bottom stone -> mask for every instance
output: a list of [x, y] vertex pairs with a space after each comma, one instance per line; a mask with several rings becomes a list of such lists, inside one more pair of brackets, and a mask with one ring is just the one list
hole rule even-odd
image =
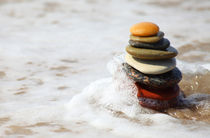
[[164, 111], [162, 110], [167, 109], [171, 107], [176, 107], [178, 105], [179, 97], [178, 95], [177, 97], [167, 101], [165, 100], [159, 100], [146, 98], [140, 97], [138, 97], [139, 103], [141, 106], [152, 109], [160, 111]]

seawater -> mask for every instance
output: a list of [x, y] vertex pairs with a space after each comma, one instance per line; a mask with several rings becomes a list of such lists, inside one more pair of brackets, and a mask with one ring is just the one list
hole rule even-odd
[[[187, 95], [183, 100], [190, 106], [177, 109], [169, 109], [162, 113], [147, 109], [140, 106], [136, 97], [136, 89], [134, 83], [125, 74], [122, 69], [123, 57], [117, 57], [107, 65], [114, 78], [103, 79], [92, 83], [88, 87], [84, 89], [82, 93], [74, 97], [67, 106], [70, 113], [69, 117], [73, 115], [74, 120], [76, 119], [80, 119], [84, 120], [97, 128], [108, 130], [113, 133], [119, 136], [126, 137], [132, 136], [133, 137], [152, 137], [156, 136], [167, 137], [177, 137], [181, 135], [185, 137], [208, 137], [210, 133], [210, 111], [209, 113], [210, 105], [210, 96], [208, 92], [206, 94], [205, 92], [199, 93], [199, 89], [190, 90], [185, 87], [195, 87], [189, 80], [193, 80], [194, 78], [198, 78], [198, 74], [183, 74], [183, 81], [180, 85], [183, 92], [187, 91], [186, 94]], [[199, 76], [200, 81], [206, 77], [209, 72], [205, 73]], [[173, 133], [176, 131], [178, 133]], [[199, 85], [199, 81], [197, 85]], [[77, 109], [74, 107], [78, 107]]]

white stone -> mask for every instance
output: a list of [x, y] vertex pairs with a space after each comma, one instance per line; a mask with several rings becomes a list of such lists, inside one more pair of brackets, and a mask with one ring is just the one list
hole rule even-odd
[[176, 66], [176, 62], [175, 58], [168, 59], [162, 60], [143, 60], [135, 58], [134, 58], [129, 54], [127, 53], [125, 57], [126, 62], [131, 66], [141, 72], [147, 74], [162, 74], [167, 72], [175, 68]]

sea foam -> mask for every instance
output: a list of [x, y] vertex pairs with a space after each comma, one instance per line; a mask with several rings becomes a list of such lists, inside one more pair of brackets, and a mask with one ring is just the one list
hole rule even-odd
[[[165, 114], [156, 112], [152, 110], [141, 107], [138, 103], [136, 96], [136, 88], [132, 80], [129, 79], [123, 71], [121, 65], [124, 61], [123, 56], [118, 56], [108, 63], [108, 69], [112, 75], [112, 78], [106, 78], [96, 81], [92, 83], [83, 90], [83, 92], [73, 97], [69, 103], [66, 106], [68, 113], [66, 117], [67, 120], [82, 120], [87, 122], [97, 128], [102, 129], [108, 130], [117, 136], [134, 137], [155, 137], [153, 136], [162, 137], [175, 137], [180, 136], [193, 138], [191, 137], [204, 137], [210, 134], [208, 125], [198, 122], [194, 123], [193, 125], [183, 124], [181, 120], [177, 119]], [[192, 97], [187, 100], [194, 100]], [[197, 130], [192, 132], [192, 129]], [[175, 133], [177, 131], [180, 133]]]

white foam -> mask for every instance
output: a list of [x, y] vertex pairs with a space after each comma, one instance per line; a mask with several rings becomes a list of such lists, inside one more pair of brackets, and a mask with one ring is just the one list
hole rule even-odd
[[[68, 120], [84, 120], [88, 122], [92, 125], [98, 128], [103, 129], [108, 128], [112, 130], [112, 132], [118, 136], [123, 136], [128, 137], [132, 135], [132, 137], [155, 137], [153, 136], [169, 137], [167, 136], [174, 137], [180, 136], [187, 137], [204, 137], [210, 134], [209, 131], [209, 127], [196, 123], [192, 126], [182, 125], [180, 121], [176, 119], [164, 114], [156, 113], [154, 111], [141, 107], [138, 103], [136, 96], [136, 89], [133, 83], [130, 79], [126, 77], [125, 73], [121, 69], [122, 57], [117, 57], [112, 61], [108, 64], [109, 70], [113, 73], [113, 78], [108, 78], [96, 81], [92, 83], [84, 89], [82, 93], [74, 97], [66, 106], [69, 112], [67, 116]], [[191, 131], [192, 128], [196, 129], [196, 131]], [[192, 101], [192, 98], [187, 99]], [[175, 131], [180, 133], [174, 133]]]
[[179, 60], [175, 60], [177, 61], [177, 67], [180, 69], [182, 73], [189, 74], [197, 74], [195, 73], [200, 74], [206, 74], [208, 71], [208, 64], [198, 63], [191, 63]]
[[206, 64], [202, 64], [202, 68], [203, 67], [209, 71], [210, 71], [210, 64], [208, 63]]

